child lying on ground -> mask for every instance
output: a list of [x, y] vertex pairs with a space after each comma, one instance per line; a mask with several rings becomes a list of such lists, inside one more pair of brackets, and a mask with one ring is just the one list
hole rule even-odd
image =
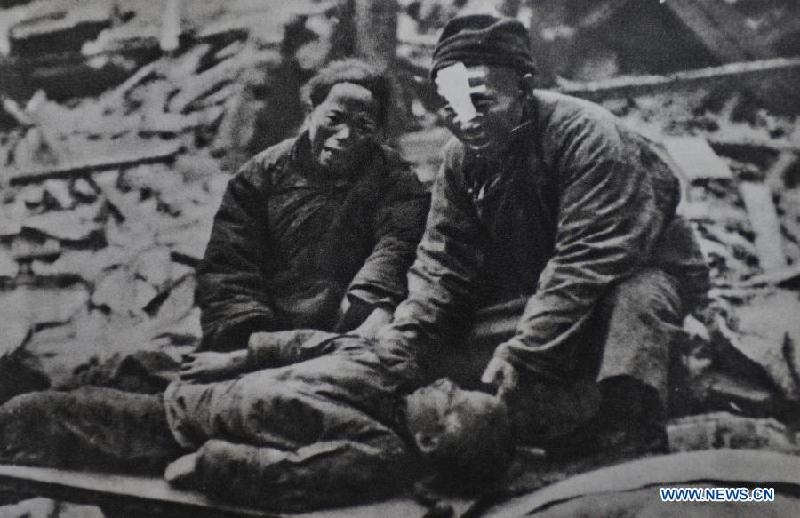
[[487, 482], [503, 475], [511, 460], [513, 448], [506, 407], [496, 398], [485, 393], [464, 391], [444, 379], [404, 397], [403, 383], [384, 363], [373, 342], [358, 337], [315, 331], [290, 331], [255, 334], [247, 350], [230, 353], [199, 353], [186, 359], [181, 376], [162, 396], [131, 394], [103, 388], [84, 388], [71, 392], [47, 391], [18, 396], [0, 407], [0, 462], [83, 469], [147, 472], [166, 470], [165, 476], [174, 485], [199, 489], [212, 496], [244, 504], [283, 510], [308, 510], [326, 506], [348, 504], [383, 497], [399, 491], [428, 468], [468, 483]]

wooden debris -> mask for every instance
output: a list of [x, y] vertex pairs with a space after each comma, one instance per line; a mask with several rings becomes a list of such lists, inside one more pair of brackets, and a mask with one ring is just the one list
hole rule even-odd
[[89, 158], [84, 160], [59, 164], [51, 167], [44, 167], [12, 172], [11, 182], [13, 186], [50, 178], [63, 178], [100, 170], [117, 168], [133, 164], [162, 162], [173, 159], [183, 148], [183, 144], [178, 141], [152, 141], [142, 140], [137, 146], [133, 147], [126, 146], [122, 149], [117, 149], [111, 155]]
[[5, 98], [3, 95], [2, 97], [2, 105], [6, 113], [10, 115], [21, 125], [27, 127], [33, 126], [34, 122], [28, 114], [19, 106], [17, 102], [12, 99]]
[[178, 49], [179, 45], [179, 40], [181, 33], [181, 8], [182, 4], [181, 0], [166, 0], [162, 19], [161, 32], [159, 42], [161, 50], [165, 52], [172, 52]]
[[108, 274], [97, 282], [91, 296], [91, 301], [94, 306], [98, 306], [105, 307], [116, 313], [126, 314], [129, 309], [136, 305], [131, 303], [131, 298], [135, 298], [135, 294], [132, 289], [133, 280], [133, 276], [126, 272], [124, 268], [118, 268]]
[[727, 87], [734, 85], [739, 88], [746, 84], [759, 84], [780, 82], [787, 77], [795, 77], [800, 74], [800, 58], [777, 58], [764, 60], [732, 63], [720, 66], [679, 72], [665, 76], [624, 76], [607, 80], [587, 83], [567, 83], [558, 90], [568, 94], [596, 101], [618, 97], [632, 97], [663, 92], [678, 91], [689, 88], [720, 86]]
[[53, 179], [48, 179], [43, 183], [45, 195], [55, 202], [55, 205], [60, 209], [70, 209], [76, 204], [71, 194], [67, 180]]
[[32, 273], [37, 276], [56, 277], [77, 277], [89, 283], [95, 282], [96, 278], [104, 275], [108, 269], [124, 264], [128, 260], [129, 252], [121, 247], [109, 246], [97, 251], [64, 251], [53, 263], [40, 260], [34, 260], [31, 265]]
[[11, 251], [12, 255], [16, 260], [25, 260], [41, 258], [52, 258], [56, 257], [60, 254], [61, 250], [60, 244], [58, 240], [51, 238], [42, 239], [33, 237], [26, 234], [20, 234], [13, 239]]
[[107, 506], [111, 509], [125, 510], [122, 514], [127, 516], [174, 517], [220, 518], [245, 517], [273, 517], [278, 515], [259, 511], [214, 503], [199, 493], [172, 489], [163, 479], [105, 473], [101, 474], [22, 466], [1, 466], [0, 471], [0, 486], [6, 491], [18, 491], [28, 494], [35, 494], [72, 502]]
[[714, 179], [732, 180], [733, 176], [728, 164], [716, 155], [706, 139], [698, 137], [669, 137], [662, 140], [664, 146], [675, 164], [688, 182], [693, 182], [697, 180]]
[[[35, 467], [2, 465], [0, 469], [0, 490], [41, 495], [61, 500], [94, 505], [116, 510], [123, 516], [144, 516], [159, 518], [279, 518], [277, 514], [267, 511], [231, 505], [210, 499], [198, 492], [173, 489], [161, 478], [147, 477], [109, 473], [94, 473]], [[428, 508], [409, 498], [396, 498], [382, 502], [313, 512], [313, 518], [368, 518], [379, 516], [386, 518], [413, 518], [427, 515]], [[782, 475], [785, 470], [781, 469], [775, 475]], [[787, 469], [795, 466], [790, 463]]]
[[795, 285], [800, 279], [800, 265], [795, 264], [784, 268], [774, 269], [762, 274], [755, 275], [735, 285], [738, 287], [747, 287], [751, 288], [760, 287], [790, 287]]
[[13, 353], [21, 347], [30, 336], [31, 332], [31, 326], [24, 318], [13, 314], [3, 313], [3, 331], [0, 335], [0, 358]]
[[195, 80], [183, 87], [170, 101], [168, 111], [175, 113], [187, 113], [194, 102], [222, 87], [226, 84], [235, 82], [242, 71], [251, 68], [264, 66], [268, 63], [276, 63], [280, 61], [280, 55], [274, 51], [258, 51], [250, 47], [246, 48], [234, 57], [225, 60], [196, 76]]
[[791, 153], [800, 155], [800, 143], [782, 139], [760, 140], [734, 140], [726, 138], [713, 137], [709, 137], [708, 140], [712, 147], [720, 151], [735, 151], [742, 150], [746, 151], [751, 149], [772, 151], [780, 153]]
[[221, 85], [235, 81], [242, 68], [238, 63], [236, 59], [232, 58], [222, 62], [214, 67], [198, 75], [196, 81], [185, 87], [175, 96], [170, 100], [169, 107], [169, 111], [175, 113], [185, 113], [188, 109], [191, 103], [202, 97], [206, 94], [218, 89]]
[[111, 26], [113, 5], [109, 0], [92, 0], [90, 1], [65, 4], [42, 2], [37, 2], [29, 9], [25, 18], [11, 27], [10, 36], [12, 52], [33, 55], [44, 52], [62, 52], [70, 50], [79, 51], [81, 47], [69, 49], [70, 39], [80, 43], [81, 38], [70, 38], [66, 35], [73, 32], [82, 35], [93, 33], [98, 34], [103, 28]]
[[23, 228], [35, 230], [47, 236], [66, 241], [80, 241], [88, 239], [92, 234], [102, 229], [103, 225], [99, 217], [102, 205], [83, 205], [76, 209], [64, 211], [51, 211], [27, 218], [23, 224]]
[[89, 297], [87, 290], [80, 286], [56, 289], [23, 286], [13, 290], [0, 292], [0, 318], [30, 323], [30, 325], [39, 324], [60, 324], [68, 322], [74, 314], [84, 307]]
[[739, 184], [739, 190], [748, 213], [751, 224], [756, 235], [755, 244], [760, 266], [765, 271], [785, 267], [787, 263], [785, 254], [783, 250], [780, 225], [772, 198], [772, 192], [766, 184], [760, 182], [742, 181]]
[[19, 265], [8, 250], [4, 247], [0, 247], [0, 277], [14, 278], [19, 274]]
[[784, 425], [775, 419], [769, 418], [751, 418], [736, 416], [726, 412], [709, 413], [675, 420], [668, 425], [667, 430], [670, 451], [690, 451], [726, 448], [739, 449], [759, 449], [796, 454], [800, 453], [800, 443], [796, 434], [792, 432]]
[[21, 223], [27, 214], [26, 205], [22, 199], [18, 199], [15, 203], [10, 203], [0, 207], [0, 238], [15, 236], [19, 234], [21, 230]]
[[97, 193], [91, 183], [86, 179], [81, 177], [76, 179], [75, 180], [70, 187], [71, 194], [81, 201], [86, 202], [91, 202], [97, 200]]
[[728, 311], [734, 329], [728, 323], [720, 314], [715, 317], [713, 326], [735, 349], [761, 368], [784, 401], [800, 402], [800, 380], [796, 380], [792, 370], [794, 366], [789, 364], [782, 349], [788, 340], [794, 343], [800, 343], [800, 321], [795, 316], [800, 313], [800, 297], [796, 292], [785, 290], [758, 290], [748, 289], [749, 293], [732, 294], [738, 295], [738, 299]]
[[142, 252], [135, 258], [131, 266], [137, 277], [146, 281], [155, 286], [163, 286], [171, 277], [171, 269], [172, 263], [169, 249], [165, 247], [158, 247], [149, 249]]
[[735, 7], [727, 3], [716, 0], [670, 0], [661, 4], [672, 12], [680, 22], [694, 34], [710, 53], [723, 62], [742, 61], [752, 59], [762, 59], [774, 57], [778, 54], [772, 49], [754, 37], [754, 31], [748, 27], [746, 16], [739, 13]]

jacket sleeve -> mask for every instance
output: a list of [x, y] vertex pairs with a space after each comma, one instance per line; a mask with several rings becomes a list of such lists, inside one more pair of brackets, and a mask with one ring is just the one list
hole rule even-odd
[[372, 431], [369, 441], [335, 441], [319, 442], [293, 450], [283, 450], [214, 440], [206, 442], [198, 452], [197, 477], [201, 489], [219, 498], [245, 505], [265, 507], [274, 510], [299, 512], [338, 505], [352, 504], [388, 496], [407, 484], [413, 472], [409, 450], [398, 436], [388, 428], [383, 427]]
[[555, 252], [541, 274], [536, 292], [528, 301], [513, 338], [498, 347], [494, 353], [521, 369], [535, 372], [543, 378], [560, 379], [575, 361], [576, 348], [563, 346], [588, 318], [595, 304], [611, 285], [632, 273], [648, 259], [655, 242], [665, 226], [677, 203], [677, 184], [669, 171], [651, 169], [665, 167], [646, 151], [643, 141], [619, 128], [615, 121], [600, 117], [572, 116], [556, 124], [549, 133], [556, 136], [544, 144], [550, 148], [552, 166], [561, 181]]
[[405, 298], [407, 292], [406, 273], [414, 258], [416, 249], [423, 232], [430, 202], [430, 196], [411, 170], [404, 168], [389, 173], [386, 189], [374, 218], [374, 245], [371, 253], [351, 282], [347, 294], [351, 304], [363, 303], [372, 308], [382, 305], [394, 310], [398, 303]]
[[399, 370], [416, 368], [419, 356], [427, 348], [437, 347], [442, 337], [450, 337], [466, 328], [465, 317], [472, 309], [474, 300], [472, 284], [482, 261], [482, 255], [478, 246], [479, 226], [475, 209], [465, 188], [461, 170], [461, 152], [453, 142], [446, 150], [444, 164], [435, 181], [432, 193], [431, 207], [423, 236], [415, 260], [408, 273], [408, 297], [396, 309], [393, 323], [382, 330], [378, 337], [383, 360], [390, 366], [394, 364]]
[[324, 331], [309, 329], [297, 329], [271, 332], [260, 332], [254, 333], [250, 336], [247, 347], [247, 364], [248, 370], [258, 370], [278, 367], [301, 362], [332, 353], [339, 344], [346, 341], [342, 335]]
[[276, 318], [265, 290], [265, 258], [268, 251], [268, 238], [266, 222], [266, 200], [268, 195], [264, 187], [263, 170], [254, 159], [244, 166], [230, 181], [214, 220], [210, 240], [198, 269], [198, 283], [196, 298], [201, 310], [201, 323], [204, 334], [200, 349], [221, 351], [244, 348], [251, 332], [274, 329]]

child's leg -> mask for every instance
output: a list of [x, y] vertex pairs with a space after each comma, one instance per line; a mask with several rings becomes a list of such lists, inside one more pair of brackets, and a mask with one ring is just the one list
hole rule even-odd
[[85, 468], [120, 471], [160, 473], [168, 462], [180, 455], [181, 449], [173, 438], [167, 425], [161, 395], [133, 394], [106, 388], [86, 387], [71, 392], [45, 391], [19, 395], [0, 407], [0, 462], [80, 469]]

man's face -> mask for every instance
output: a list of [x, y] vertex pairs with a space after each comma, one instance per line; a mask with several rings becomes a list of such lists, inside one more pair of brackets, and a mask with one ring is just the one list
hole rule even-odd
[[369, 90], [359, 85], [348, 83], [341, 83], [333, 86], [325, 100], [312, 111], [307, 122], [313, 159], [324, 169], [336, 173], [345, 172], [357, 162], [369, 141], [377, 135], [378, 104]]
[[[492, 154], [505, 150], [512, 130], [522, 122], [523, 108], [523, 98], [517, 74], [512, 69], [497, 67], [481, 66], [466, 67], [466, 78], [459, 80], [460, 73], [450, 75], [447, 79], [453, 78], [452, 84], [444, 85], [441, 81], [442, 69], [437, 74], [437, 89], [446, 102], [444, 109], [444, 118], [451, 132], [469, 148], [487, 154]], [[475, 110], [465, 109], [457, 105], [467, 94]]]

